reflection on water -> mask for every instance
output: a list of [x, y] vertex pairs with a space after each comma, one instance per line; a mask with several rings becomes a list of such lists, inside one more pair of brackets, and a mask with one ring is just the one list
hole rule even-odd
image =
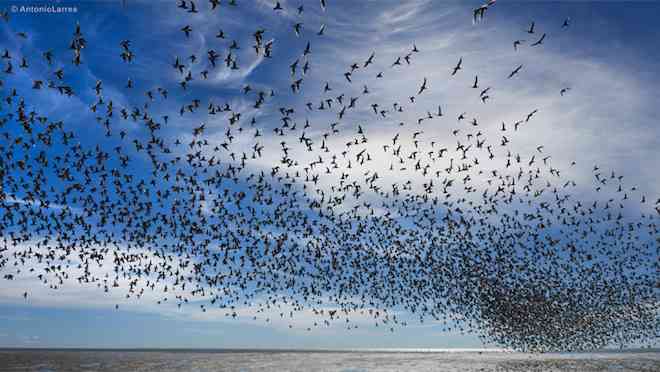
[[616, 353], [612, 352], [567, 354], [528, 354], [497, 351], [444, 351], [421, 349], [416, 351], [402, 350], [396, 351], [386, 350], [324, 352], [316, 351], [219, 351], [170, 350], [164, 351], [131, 351], [69, 350], [65, 351], [47, 350], [0, 350], [0, 371], [156, 371], [160, 372], [171, 371], [336, 371], [351, 372], [374, 371], [566, 371], [660, 371], [660, 352], [630, 352]]

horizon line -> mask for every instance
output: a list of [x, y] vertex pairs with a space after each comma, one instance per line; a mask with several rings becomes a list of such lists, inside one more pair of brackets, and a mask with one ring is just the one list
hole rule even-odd
[[[235, 348], [178, 348], [174, 347], [132, 348], [121, 347], [113, 348], [83, 347], [0, 347], [0, 352], [13, 351], [80, 351], [87, 352], [91, 351], [104, 352], [186, 352], [209, 353], [251, 353], [255, 352], [268, 353], [358, 353], [362, 352], [377, 353], [519, 353], [515, 350], [500, 348], [243, 348], [239, 347]], [[612, 348], [578, 351], [573, 351], [551, 352], [548, 354], [589, 353], [646, 352], [660, 352], [660, 348], [653, 347], [635, 348]]]

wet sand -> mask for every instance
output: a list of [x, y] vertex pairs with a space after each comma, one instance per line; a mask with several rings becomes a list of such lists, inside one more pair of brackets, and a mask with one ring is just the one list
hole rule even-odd
[[654, 371], [660, 371], [660, 352], [618, 352], [559, 354], [535, 354], [491, 352], [372, 352], [254, 351], [199, 351], [183, 350], [179, 351], [73, 350], [0, 350], [0, 371], [157, 371], [161, 372], [172, 371], [343, 371], [347, 372], [368, 371]]

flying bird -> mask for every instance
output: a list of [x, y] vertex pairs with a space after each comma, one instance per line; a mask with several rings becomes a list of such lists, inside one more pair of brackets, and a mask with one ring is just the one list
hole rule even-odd
[[536, 22], [531, 22], [529, 29], [528, 28], [527, 33], [532, 34], [534, 33], [535, 23]]
[[513, 42], [513, 46], [515, 51], [519, 50], [518, 49], [518, 45], [519, 46], [524, 42], [526, 41], [524, 40], [517, 40]]
[[522, 69], [523, 65], [520, 65], [514, 69], [509, 75], [508, 77], [509, 79], [516, 75]]
[[539, 40], [532, 44], [530, 45], [533, 46], [541, 45], [546, 36], [546, 34], [544, 33]]
[[456, 66], [453, 69], [452, 76], [456, 75], [457, 71], [461, 69], [462, 61], [462, 57], [461, 57], [458, 62]]
[[417, 94], [418, 95], [419, 95], [424, 91], [427, 89], [427, 78], [424, 78], [422, 85], [421, 85]]

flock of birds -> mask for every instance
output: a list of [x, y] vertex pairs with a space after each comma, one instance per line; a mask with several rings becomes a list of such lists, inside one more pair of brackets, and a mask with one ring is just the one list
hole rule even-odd
[[[539, 111], [534, 109], [515, 123], [497, 125], [500, 136], [486, 136], [483, 122], [464, 112], [454, 118], [444, 114], [441, 106], [428, 110], [414, 123], [397, 122], [401, 114], [415, 110], [416, 98], [431, 89], [433, 82], [425, 77], [404, 102], [371, 102], [368, 85], [354, 96], [353, 86], [400, 71], [423, 51], [415, 45], [392, 63], [380, 63], [376, 51], [348, 67], [343, 77], [345, 87], [326, 84], [315, 100], [290, 107], [273, 108], [274, 98], [303, 92], [313, 53], [310, 40], [289, 67], [291, 87], [277, 92], [244, 85], [238, 94], [253, 100], [253, 109], [273, 111], [280, 121], [264, 123], [248, 117], [232, 105], [194, 99], [169, 113], [151, 107], [195, 88], [196, 81], [222, 69], [243, 70], [236, 53], [242, 46], [221, 31], [214, 36], [226, 49], [169, 61], [180, 82], [144, 91], [143, 102], [123, 108], [105, 93], [103, 80], [92, 86], [76, 86], [75, 75], [90, 48], [80, 23], [72, 31], [69, 52], [46, 50], [37, 56], [22, 56], [8, 49], [2, 50], [0, 122], [0, 270], [5, 281], [27, 275], [56, 290], [67, 280], [93, 285], [106, 292], [126, 281], [127, 298], [140, 298], [148, 291], [163, 293], [161, 303], [225, 309], [227, 317], [237, 317], [241, 306], [290, 318], [298, 311], [312, 311], [320, 320], [307, 329], [340, 322], [350, 329], [359, 327], [350, 320], [356, 313], [373, 319], [375, 325], [393, 330], [413, 320], [439, 322], [445, 329], [476, 333], [486, 341], [521, 350], [576, 350], [655, 341], [659, 333], [657, 257], [660, 241], [657, 224], [660, 200], [648, 199], [615, 172], [593, 166], [594, 200], [580, 199], [576, 182], [561, 176], [562, 169], [540, 145], [529, 155], [510, 149], [518, 131], [525, 131]], [[98, 138], [81, 140], [78, 128], [39, 113], [29, 100], [47, 89], [69, 98], [87, 89], [97, 97], [89, 104], [99, 126]], [[43, 59], [50, 69], [25, 92], [8, 85], [14, 74], [30, 69], [34, 59]], [[176, 6], [182, 15], [239, 6], [237, 1], [178, 0]], [[267, 62], [277, 58], [277, 47], [261, 27], [252, 34], [254, 52]], [[396, 134], [382, 144], [370, 138], [371, 123], [357, 124], [350, 116], [371, 111], [372, 122], [395, 129]], [[142, 57], [126, 39], [117, 48], [117, 61], [108, 60], [118, 71]], [[446, 147], [424, 135], [424, 127], [442, 122], [456, 146]], [[188, 134], [169, 137], [166, 129], [181, 117], [199, 122]], [[301, 39], [308, 36], [302, 20], [307, 2], [292, 11], [299, 19], [291, 29]], [[483, 103], [491, 104], [490, 87], [480, 87], [476, 76], [472, 85]], [[188, 40], [197, 32], [194, 24], [181, 24], [181, 40]], [[464, 72], [462, 57], [455, 66], [447, 66], [448, 80]], [[494, 0], [474, 10], [474, 22], [481, 22]], [[93, 267], [112, 261], [112, 273], [97, 276]], [[336, 117], [329, 125], [308, 119], [319, 113]], [[523, 65], [513, 66], [509, 78], [519, 78]], [[140, 89], [129, 77], [124, 89], [131, 91]], [[313, 37], [323, 39], [326, 27], [321, 25]], [[210, 120], [223, 120], [224, 128], [211, 127]], [[281, 2], [273, 2], [273, 12], [285, 11]], [[206, 70], [193, 73], [192, 65], [205, 64]], [[517, 39], [512, 45], [517, 51], [526, 41]], [[8, 12], [1, 13], [5, 23], [12, 24]], [[545, 32], [531, 46], [541, 47]], [[269, 149], [266, 141], [274, 138], [277, 146]], [[389, 169], [378, 169], [378, 163], [389, 163]], [[536, 34], [533, 22], [526, 32]], [[321, 11], [330, 11], [322, 0]]]

